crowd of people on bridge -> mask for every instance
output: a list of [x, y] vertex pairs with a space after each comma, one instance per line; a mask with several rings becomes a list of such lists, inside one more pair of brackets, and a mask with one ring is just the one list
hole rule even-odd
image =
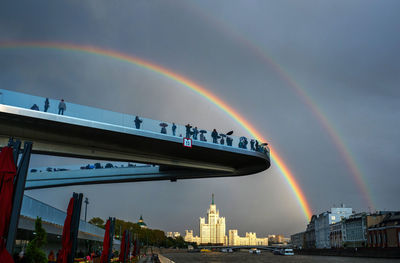
[[[207, 139], [205, 135], [208, 132], [205, 130], [200, 130], [196, 127], [193, 128], [193, 126], [189, 124], [185, 125], [186, 131], [185, 138], [191, 138], [194, 140], [198, 140], [202, 141], [207, 142]], [[232, 146], [233, 140], [229, 135], [232, 135], [233, 132], [227, 133], [218, 133], [215, 128], [211, 133], [212, 143], [217, 144]], [[269, 151], [265, 146], [267, 145], [266, 143], [262, 144], [259, 143], [258, 140], [252, 139], [250, 141], [250, 150], [266, 153]], [[247, 149], [249, 143], [246, 137], [243, 136], [239, 138], [238, 147], [243, 149]], [[66, 110], [66, 104], [64, 100], [65, 99], [61, 99], [58, 106], [58, 115], [63, 115]], [[134, 120], [134, 124], [136, 129], [140, 129], [144, 119], [140, 119], [137, 115]], [[168, 124], [164, 122], [160, 123], [161, 128], [160, 133], [167, 134], [167, 130]], [[50, 107], [50, 103], [48, 98], [46, 98], [44, 104], [44, 112], [47, 112]], [[176, 124], [172, 122], [172, 135], [177, 136], [176, 132], [177, 128]], [[35, 104], [30, 108], [33, 110], [39, 111], [39, 105]], [[178, 136], [182, 137], [182, 133]]]

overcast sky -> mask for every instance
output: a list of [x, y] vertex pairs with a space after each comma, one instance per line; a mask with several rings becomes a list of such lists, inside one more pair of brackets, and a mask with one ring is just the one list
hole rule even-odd
[[[347, 148], [359, 169], [377, 210], [399, 210], [400, 129], [400, 33], [400, 1], [337, 0], [333, 1], [248, 1], [158, 1], [154, 0], [116, 1], [4, 1], [0, 10], [0, 41], [37, 41], [92, 45], [125, 53], [150, 61], [182, 75], [205, 87], [231, 106], [255, 127], [279, 153], [293, 172], [314, 213], [321, 213], [342, 202], [360, 212], [369, 210], [359, 186], [336, 142], [293, 86], [300, 88], [309, 98]], [[170, 231], [198, 230], [198, 218], [205, 215], [213, 193], [221, 215], [226, 217], [227, 229], [238, 229], [240, 234], [252, 231], [261, 236], [274, 233], [290, 234], [304, 230], [307, 221], [292, 190], [273, 162], [271, 169], [259, 174], [237, 178], [191, 180], [174, 182], [150, 182], [92, 186], [82, 186], [30, 191], [26, 193], [64, 210], [73, 191], [83, 192], [89, 199], [88, 218], [113, 216], [136, 222], [141, 214], [150, 227]], [[183, 124], [190, 122], [207, 129], [245, 131], [225, 113], [205, 99], [178, 83], [142, 68], [115, 60], [83, 53], [33, 49], [0, 49], [0, 80], [1, 88], [34, 94], [105, 109]], [[33, 156], [32, 167], [77, 162]]]

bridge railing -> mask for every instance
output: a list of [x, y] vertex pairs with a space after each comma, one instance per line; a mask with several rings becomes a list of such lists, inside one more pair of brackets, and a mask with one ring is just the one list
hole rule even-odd
[[[97, 108], [66, 102], [66, 110], [64, 113], [66, 116], [89, 120], [136, 129], [135, 119], [136, 115], [119, 113]], [[45, 97], [41, 97], [18, 92], [0, 89], [0, 104], [29, 109], [35, 104], [38, 106], [40, 111], [43, 112], [44, 110]], [[155, 120], [138, 116], [140, 123], [140, 130], [143, 130], [159, 134], [163, 133], [164, 136], [181, 137], [186, 137], [186, 129], [185, 125], [174, 124], [176, 125], [175, 136], [172, 130], [173, 123]], [[226, 147], [242, 148], [251, 151], [251, 139], [246, 137], [247, 143], [244, 148], [243, 138], [235, 136], [221, 136], [219, 130], [219, 137], [217, 140], [217, 144]], [[197, 139], [206, 143], [214, 144], [211, 131], [207, 131], [201, 137], [201, 127], [197, 127], [198, 132]], [[49, 106], [47, 114], [58, 114], [58, 108], [59, 100], [51, 99], [49, 98]], [[269, 155], [269, 148], [267, 147], [259, 147], [258, 151]], [[226, 145], [228, 138], [232, 140], [231, 146]], [[194, 135], [190, 133], [190, 138], [196, 140]], [[193, 130], [196, 125], [192, 124], [191, 133]], [[160, 124], [164, 126], [167, 125], [164, 130]], [[229, 131], [223, 131], [224, 134]]]
[[[34, 219], [41, 217], [43, 221], [53, 224], [63, 226], [67, 214], [63, 211], [42, 202], [26, 195], [24, 195], [21, 211], [21, 215]], [[105, 230], [81, 220], [80, 219], [79, 231], [95, 235], [100, 237], [104, 237]]]

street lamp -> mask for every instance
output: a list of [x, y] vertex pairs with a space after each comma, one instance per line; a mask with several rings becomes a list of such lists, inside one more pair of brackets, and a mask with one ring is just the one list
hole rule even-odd
[[87, 222], [87, 206], [89, 203], [88, 198], [86, 197], [84, 202], [85, 204], [85, 222]]

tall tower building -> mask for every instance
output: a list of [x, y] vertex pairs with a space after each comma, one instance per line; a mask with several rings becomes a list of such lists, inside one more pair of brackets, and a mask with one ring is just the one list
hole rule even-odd
[[200, 244], [217, 244], [222, 245], [226, 244], [226, 238], [225, 231], [226, 233], [225, 217], [219, 217], [219, 210], [217, 210], [214, 201], [214, 194], [212, 194], [212, 201], [209, 208], [207, 212], [207, 224], [205, 218], [200, 218]]
[[246, 232], [246, 237], [239, 237], [237, 229], [229, 230], [229, 241], [226, 235], [226, 230], [225, 217], [220, 217], [214, 201], [214, 194], [212, 194], [212, 200], [209, 208], [207, 211], [207, 223], [205, 218], [200, 216], [199, 223], [199, 230], [200, 236], [194, 236], [193, 230], [186, 230], [186, 233], [184, 239], [187, 242], [194, 242], [200, 245], [205, 245], [209, 244], [216, 245], [236, 245], [243, 245], [249, 246], [253, 245], [268, 246], [268, 238], [257, 238], [256, 233]]

